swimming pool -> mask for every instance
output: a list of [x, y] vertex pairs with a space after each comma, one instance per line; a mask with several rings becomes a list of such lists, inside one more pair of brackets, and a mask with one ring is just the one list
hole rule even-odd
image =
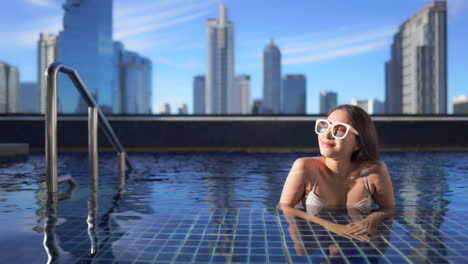
[[[32, 154], [27, 162], [0, 165], [0, 236], [2, 263], [45, 263], [54, 254], [53, 261], [62, 263], [317, 263], [468, 263], [468, 196], [466, 181], [468, 177], [468, 152], [388, 152], [382, 154], [382, 160], [387, 164], [393, 181], [398, 210], [393, 218], [382, 222], [375, 240], [368, 242], [355, 241], [331, 233], [321, 226], [298, 219], [291, 220], [275, 208], [285, 179], [292, 163], [298, 157], [313, 156], [318, 153], [273, 153], [219, 152], [179, 153], [130, 153], [130, 157], [136, 168], [129, 176], [124, 192], [118, 192], [117, 157], [109, 153], [101, 153], [99, 159], [99, 188], [97, 193], [90, 192], [86, 153], [59, 153], [59, 174], [72, 174], [79, 185], [74, 189], [63, 183], [59, 186], [60, 192], [56, 219], [47, 218], [46, 197], [44, 181], [44, 154]], [[323, 217], [339, 223], [347, 223], [351, 219], [345, 214], [323, 212]]]

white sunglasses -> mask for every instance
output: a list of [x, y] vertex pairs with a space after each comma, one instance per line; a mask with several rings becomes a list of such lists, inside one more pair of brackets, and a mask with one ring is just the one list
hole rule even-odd
[[323, 134], [328, 132], [329, 129], [331, 129], [332, 135], [335, 139], [344, 139], [347, 135], [349, 131], [357, 135], [359, 135], [358, 131], [357, 131], [352, 127], [348, 124], [340, 122], [335, 123], [333, 124], [329, 121], [325, 119], [319, 119], [317, 120], [316, 121], [315, 128], [315, 132], [319, 135]]

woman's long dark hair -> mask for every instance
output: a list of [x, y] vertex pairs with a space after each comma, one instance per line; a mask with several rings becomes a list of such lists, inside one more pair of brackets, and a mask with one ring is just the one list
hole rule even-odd
[[346, 111], [351, 122], [351, 126], [356, 129], [360, 133], [357, 137], [360, 147], [360, 149], [352, 153], [351, 158], [352, 161], [358, 160], [359, 161], [378, 161], [380, 157], [378, 146], [378, 138], [376, 130], [374, 123], [369, 115], [363, 109], [358, 106], [345, 104], [347, 105], [341, 105], [334, 108], [327, 114], [327, 117], [336, 110], [342, 110]]

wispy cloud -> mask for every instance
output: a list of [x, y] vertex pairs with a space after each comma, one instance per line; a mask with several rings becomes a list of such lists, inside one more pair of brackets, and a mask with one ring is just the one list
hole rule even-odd
[[150, 34], [144, 34], [129, 38], [125, 39], [124, 44], [126, 49], [135, 51], [140, 52], [150, 53], [154, 52], [163, 53], [172, 53], [177, 52], [190, 51], [196, 49], [200, 49], [204, 48], [204, 43], [195, 42], [186, 40], [186, 29], [181, 28], [181, 29], [172, 30], [163, 32], [157, 32]]
[[209, 12], [208, 8], [218, 2], [217, 0], [211, 0], [181, 5], [178, 0], [173, 1], [163, 1], [157, 4], [153, 3], [146, 6], [147, 7], [143, 11], [142, 7], [134, 8], [130, 11], [119, 11], [120, 8], [116, 9], [115, 13], [121, 15], [116, 15], [115, 34], [116, 38], [120, 39], [127, 38], [146, 33], [159, 30], [177, 25], [199, 18], [208, 14]]
[[136, 6], [134, 2], [130, 2], [126, 0], [118, 0], [114, 2], [114, 19], [121, 19], [127, 16], [138, 15], [144, 12], [156, 12], [166, 7], [171, 6], [178, 5], [186, 0], [163, 0], [154, 2], [144, 3], [140, 3]]
[[282, 54], [286, 55], [323, 49], [327, 49], [340, 46], [350, 45], [362, 42], [365, 42], [381, 38], [387, 38], [391, 36], [395, 33], [395, 29], [391, 30], [388, 30], [377, 32], [368, 33], [334, 39], [322, 41], [309, 41], [300, 43], [294, 42], [287, 43], [282, 49]]
[[348, 47], [336, 49], [318, 53], [311, 55], [292, 58], [285, 59], [282, 63], [286, 65], [301, 64], [331, 59], [339, 57], [347, 56], [362, 53], [368, 52], [382, 47], [390, 45], [390, 40], [384, 40], [382, 41], [378, 41], [356, 46], [352, 47]]
[[169, 27], [177, 25], [188, 21], [196, 19], [203, 16], [207, 15], [208, 13], [207, 11], [203, 11], [197, 13], [171, 20], [149, 25], [145, 25], [137, 28], [120, 31], [116, 32], [116, 38], [121, 39], [140, 34], [158, 30]]
[[189, 13], [208, 6], [213, 4], [213, 1], [210, 1], [199, 4], [184, 5], [184, 6], [167, 10], [156, 12], [150, 12], [153, 14], [147, 15], [139, 15], [120, 19], [116, 19], [116, 23], [115, 25], [116, 29], [122, 29], [120, 28], [139, 26], [150, 23], [154, 22], [158, 22], [164, 19], [169, 19], [184, 14]]
[[60, 5], [57, 3], [50, 0], [27, 0], [27, 3], [37, 6], [49, 8], [60, 8]]

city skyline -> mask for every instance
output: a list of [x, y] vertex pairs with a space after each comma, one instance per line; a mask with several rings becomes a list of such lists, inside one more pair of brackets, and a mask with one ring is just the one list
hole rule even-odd
[[[251, 76], [251, 102], [262, 97], [262, 49], [272, 38], [284, 54], [282, 74], [301, 73], [307, 77], [307, 113], [319, 113], [319, 91], [332, 90], [339, 94], [339, 104], [350, 103], [352, 98], [363, 99], [374, 98], [385, 99], [385, 63], [390, 57], [391, 41], [399, 26], [430, 1], [417, 0], [410, 3], [403, 1], [387, 1], [376, 4], [371, 1], [362, 1], [350, 3], [333, 1], [316, 5], [304, 1], [292, 6], [281, 5], [280, 1], [267, 2], [225, 1], [229, 11], [229, 18], [236, 26], [236, 75], [247, 74]], [[220, 1], [160, 1], [156, 3], [143, 1], [133, 2], [115, 0], [114, 5], [114, 39], [123, 41], [129, 49], [143, 54], [153, 60], [153, 111], [163, 102], [170, 102], [173, 109], [185, 102], [192, 114], [192, 84], [194, 75], [205, 75], [205, 31], [207, 18], [217, 18]], [[40, 31], [56, 34], [61, 30], [61, 19], [57, 16], [64, 16], [60, 6], [65, 1], [25, 0], [22, 4], [6, 3], [6, 10], [12, 10], [1, 17], [3, 27], [22, 17], [27, 17], [34, 24], [34, 28], [15, 26], [1, 29], [5, 32], [13, 31], [9, 39], [0, 45], [0, 60], [19, 67], [21, 82], [36, 81], [36, 43]], [[468, 53], [465, 48], [468, 38], [462, 28], [468, 19], [461, 14], [468, 9], [467, 3], [460, 1], [448, 1], [448, 112], [452, 113], [451, 102], [454, 96], [467, 93], [468, 86], [462, 77], [467, 68]]]

